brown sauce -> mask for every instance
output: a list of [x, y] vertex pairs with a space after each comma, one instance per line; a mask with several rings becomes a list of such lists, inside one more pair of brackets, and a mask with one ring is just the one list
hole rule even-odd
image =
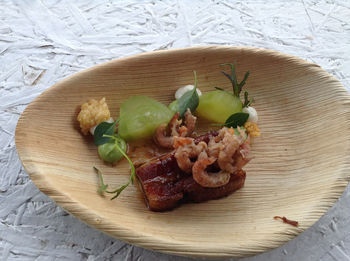
[[286, 223], [296, 227], [298, 227], [299, 224], [298, 221], [296, 221], [290, 220], [283, 216], [284, 217], [276, 216], [274, 218], [275, 220], [279, 219], [283, 221], [283, 223]]

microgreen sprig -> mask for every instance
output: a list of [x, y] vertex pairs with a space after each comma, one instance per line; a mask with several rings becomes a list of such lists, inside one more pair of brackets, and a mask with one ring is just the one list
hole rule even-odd
[[120, 195], [123, 190], [131, 184], [134, 184], [134, 182], [136, 174], [135, 167], [131, 160], [127, 155], [120, 147], [118, 143], [118, 137], [113, 136], [104, 134], [102, 137], [103, 137], [116, 140], [116, 146], [119, 151], [127, 160], [130, 166], [131, 170], [131, 172], [129, 180], [127, 183], [116, 189], [111, 191], [107, 190], [108, 186], [108, 184], [104, 184], [103, 177], [101, 171], [94, 167], [95, 170], [99, 176], [100, 184], [98, 191], [101, 193], [104, 192], [112, 194], [116, 194], [110, 199], [112, 200], [116, 198]]
[[243, 109], [245, 107], [249, 107], [254, 101], [254, 99], [253, 98], [249, 99], [248, 97], [248, 93], [246, 90], [244, 94], [244, 98], [243, 107], [242, 105]]
[[105, 192], [111, 194], [117, 194], [110, 199], [112, 200], [118, 197], [123, 190], [130, 184], [130, 181], [119, 188], [118, 188], [115, 190], [111, 191], [107, 190], [108, 186], [108, 184], [104, 184], [103, 175], [101, 171], [98, 168], [94, 167], [94, 169], [97, 173], [99, 177], [100, 183], [100, 185], [98, 189], [98, 192], [101, 193]]
[[240, 97], [240, 95], [242, 88], [245, 84], [248, 77], [250, 73], [250, 71], [247, 71], [244, 76], [243, 80], [239, 83], [238, 83], [236, 74], [235, 65], [230, 63], [221, 64], [221, 66], [224, 66], [229, 65], [231, 68], [231, 75], [227, 74], [226, 72], [222, 71], [223, 75], [225, 75], [230, 81], [233, 87], [233, 94], [238, 97]]
[[93, 167], [97, 174], [98, 174], [99, 178], [100, 186], [99, 184], [98, 192], [101, 193], [106, 192], [108, 187], [108, 184], [104, 184], [104, 182], [103, 178], [102, 173], [99, 169], [94, 166], [95, 167]]
[[[231, 75], [223, 71], [222, 72], [223, 75], [227, 77], [230, 81], [232, 85], [233, 89], [233, 95], [239, 98], [240, 100], [240, 96], [242, 89], [242, 88], [245, 84], [248, 77], [251, 71], [247, 71], [244, 76], [243, 80], [242, 80], [239, 84], [237, 79], [236, 72], [235, 64], [231, 63], [224, 63], [226, 64], [222, 64], [219, 66], [224, 66], [229, 65], [231, 68]], [[243, 126], [244, 124], [247, 120], [249, 116], [249, 114], [241, 112], [239, 112], [233, 114], [228, 117], [225, 123], [220, 126], [232, 127], [235, 128], [238, 126]], [[248, 107], [253, 101], [253, 99], [249, 99], [248, 97], [248, 93], [249, 92], [245, 91], [244, 96], [244, 102], [242, 102], [242, 107]], [[227, 92], [227, 91], [221, 88], [217, 87], [214, 87], [218, 90]]]
[[220, 91], [222, 91], [230, 94], [231, 96], [232, 94], [232, 93], [222, 88], [218, 87], [215, 86], [214, 88]]

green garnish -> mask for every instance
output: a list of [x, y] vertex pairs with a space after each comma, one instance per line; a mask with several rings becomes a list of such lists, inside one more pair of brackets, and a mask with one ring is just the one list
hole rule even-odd
[[100, 185], [98, 189], [98, 192], [102, 194], [104, 192], [112, 194], [117, 194], [110, 199], [112, 200], [118, 197], [121, 193], [130, 183], [130, 181], [126, 184], [115, 190], [111, 191], [107, 190], [108, 186], [108, 184], [104, 184], [103, 175], [101, 171], [98, 168], [94, 167], [93, 167], [94, 169], [97, 173], [99, 177], [100, 183]]
[[94, 167], [94, 169], [97, 173], [99, 177], [100, 185], [98, 189], [98, 192], [101, 193], [106, 191], [108, 187], [108, 184], [104, 184], [104, 179], [103, 181], [102, 173], [99, 169], [94, 166], [93, 169]]
[[131, 160], [127, 155], [119, 146], [118, 141], [118, 137], [113, 136], [104, 134], [102, 137], [103, 137], [116, 140], [116, 146], [119, 151], [127, 160], [128, 161], [131, 168], [131, 172], [129, 180], [127, 183], [116, 189], [111, 191], [107, 190], [108, 186], [108, 185], [104, 183], [101, 171], [94, 167], [95, 170], [99, 176], [100, 184], [98, 191], [101, 193], [104, 192], [112, 194], [116, 194], [110, 199], [112, 200], [116, 198], [120, 195], [123, 190], [131, 184], [134, 184], [134, 180], [136, 175], [135, 168]]
[[[221, 66], [229, 65], [231, 68], [231, 75], [227, 74], [226, 72], [222, 71], [222, 74], [226, 76], [230, 81], [232, 85], [233, 89], [233, 95], [239, 98], [242, 90], [242, 88], [245, 84], [248, 77], [251, 71], [247, 71], [244, 76], [243, 80], [239, 83], [238, 84], [236, 73], [235, 65], [232, 63], [227, 63], [225, 64], [221, 64]], [[228, 117], [223, 126], [236, 128], [238, 126], [243, 126], [249, 117], [248, 113], [239, 112], [233, 114]], [[248, 93], [249, 92], [245, 91], [244, 96], [244, 102], [242, 103], [242, 107], [248, 107], [253, 101], [253, 99], [249, 99], [248, 97]], [[222, 89], [217, 87], [215, 87], [216, 89], [224, 91], [226, 91]]]
[[143, 139], [149, 138], [153, 136], [157, 128], [160, 124], [167, 123], [170, 121], [174, 114], [171, 110], [167, 108], [164, 104], [152, 98], [145, 96], [139, 95], [135, 95], [137, 96], [132, 96], [125, 100], [120, 107], [118, 131], [119, 136], [126, 141], [138, 140]]
[[235, 65], [230, 63], [225, 63], [227, 64], [221, 64], [221, 66], [229, 65], [231, 68], [231, 75], [227, 74], [226, 72], [222, 71], [223, 75], [225, 75], [230, 81], [233, 87], [233, 94], [238, 97], [240, 97], [240, 95], [242, 88], [245, 84], [248, 77], [250, 73], [250, 71], [247, 71], [244, 76], [243, 80], [239, 83], [237, 82], [237, 78], [235, 69]]
[[228, 117], [224, 124], [210, 124], [213, 126], [218, 126], [232, 128], [242, 127], [245, 123], [249, 117], [249, 113], [239, 112], [237, 113], [235, 113]]
[[228, 91], [219, 87], [214, 87], [215, 89], [228, 93], [232, 95], [233, 94]]
[[115, 133], [116, 129], [116, 125], [119, 120], [114, 121], [116, 122], [110, 123], [106, 122], [102, 122], [99, 124], [97, 126], [94, 132], [94, 142], [96, 146], [101, 145], [106, 143], [111, 139], [109, 138], [103, 137], [104, 134], [111, 135], [112, 135]]
[[175, 113], [178, 112], [178, 100], [175, 100], [169, 104], [168, 107], [171, 111]]
[[[238, 136], [242, 135], [241, 134], [241, 132], [237, 130], [239, 129], [235, 128], [234, 129], [234, 134]], [[240, 126], [240, 130], [243, 131], [246, 133], [246, 128], [242, 126]], [[245, 138], [246, 140], [247, 136], [247, 134]]]
[[243, 126], [249, 117], [249, 114], [247, 113], [240, 112], [238, 113], [233, 114], [226, 120], [225, 124], [222, 125], [228, 127], [237, 128], [239, 126]]
[[244, 94], [244, 99], [243, 108], [245, 107], [249, 107], [254, 101], [254, 99], [253, 98], [249, 99], [248, 97], [248, 93], [246, 90]]
[[110, 163], [114, 163], [120, 160], [124, 157], [120, 152], [117, 147], [118, 146], [125, 152], [127, 149], [127, 144], [119, 135], [115, 134], [112, 136], [114, 136], [118, 139], [115, 140], [110, 138], [108, 142], [98, 146], [98, 153], [101, 159], [105, 161]]
[[193, 90], [186, 92], [178, 101], [178, 107], [181, 119], [184, 115], [188, 108], [190, 109], [193, 114], [199, 104], [199, 97], [196, 90], [197, 90], [197, 78], [195, 70], [194, 73], [194, 78], [195, 84]]

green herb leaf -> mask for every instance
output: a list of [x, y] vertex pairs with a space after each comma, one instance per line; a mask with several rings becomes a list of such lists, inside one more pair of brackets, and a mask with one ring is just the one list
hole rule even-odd
[[222, 71], [222, 74], [225, 76], [232, 82], [232, 77], [228, 74], [226, 72]]
[[246, 90], [244, 94], [244, 99], [243, 108], [246, 107], [248, 107], [253, 103], [254, 99], [249, 99], [248, 97], [248, 93]]
[[130, 182], [129, 180], [129, 182], [125, 184], [116, 190], [112, 192], [117, 194], [115, 195], [110, 199], [113, 200], [118, 197], [125, 188], [129, 186]]
[[244, 76], [243, 80], [239, 83], [240, 89], [242, 89], [242, 88], [245, 84], [247, 79], [250, 74], [250, 71], [247, 71]]
[[238, 113], [232, 114], [226, 121], [224, 125], [224, 126], [228, 127], [237, 128], [239, 126], [243, 126], [248, 119], [249, 118], [249, 114], [247, 113], [240, 112]]
[[213, 87], [216, 89], [222, 91], [227, 91], [219, 87]]
[[186, 92], [178, 101], [178, 105], [180, 116], [180, 117], [184, 117], [184, 115], [188, 108], [190, 109], [192, 113], [195, 111], [198, 106], [199, 102], [199, 97], [196, 90], [197, 90], [197, 78], [196, 73], [194, 70], [194, 75], [195, 85], [193, 89], [193, 90]]
[[108, 135], [112, 135], [115, 133], [116, 129], [116, 125], [118, 121], [117, 119], [115, 122], [111, 123], [105, 122], [101, 122], [96, 128], [94, 132], [94, 142], [96, 146], [101, 145], [107, 143], [110, 139], [111, 138], [103, 137], [104, 134]]
[[214, 87], [215, 89], [228, 93], [228, 94], [233, 95], [232, 93], [226, 90], [219, 87]]
[[227, 64], [221, 64], [221, 66], [224, 66], [229, 65], [231, 68], [231, 76], [225, 72], [222, 72], [230, 81], [232, 85], [233, 89], [233, 94], [238, 97], [240, 97], [240, 95], [242, 88], [245, 84], [248, 77], [250, 73], [249, 71], [246, 72], [243, 79], [240, 83], [237, 82], [237, 78], [236, 74], [235, 65], [230, 63], [225, 63]]
[[94, 169], [97, 173], [99, 177], [99, 180], [100, 184], [98, 190], [99, 193], [101, 193], [107, 190], [108, 186], [107, 184], [104, 184], [104, 182], [103, 178], [102, 173], [99, 169], [94, 166], [93, 169], [94, 167]]
[[100, 184], [98, 191], [99, 193], [103, 193], [104, 192], [112, 194], [117, 194], [110, 199], [112, 200], [118, 197], [125, 188], [130, 184], [130, 179], [129, 182], [117, 189], [113, 191], [108, 191], [107, 189], [108, 185], [106, 184], [104, 184], [102, 173], [100, 170], [95, 167], [93, 167], [95, 171], [96, 171], [99, 176]]

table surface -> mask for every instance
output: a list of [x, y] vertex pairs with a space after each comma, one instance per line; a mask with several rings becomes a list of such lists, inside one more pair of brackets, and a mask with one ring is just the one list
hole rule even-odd
[[[290, 1], [220, 1], [216, 0], [196, 1], [82, 1], [1, 1], [0, 16], [0, 227], [0, 256], [7, 260], [184, 260], [190, 259], [157, 253], [124, 243], [90, 227], [68, 214], [35, 187], [24, 170], [16, 152], [14, 138], [16, 124], [25, 107], [43, 91], [58, 81], [78, 71], [109, 60], [148, 51], [204, 45], [223, 45], [252, 46], [272, 49], [294, 55], [318, 64], [341, 81], [346, 88], [350, 90], [350, 1], [320, 1], [312, 0]], [[294, 239], [277, 249], [243, 260], [350, 260], [350, 190], [349, 185], [339, 200], [317, 223]]]

